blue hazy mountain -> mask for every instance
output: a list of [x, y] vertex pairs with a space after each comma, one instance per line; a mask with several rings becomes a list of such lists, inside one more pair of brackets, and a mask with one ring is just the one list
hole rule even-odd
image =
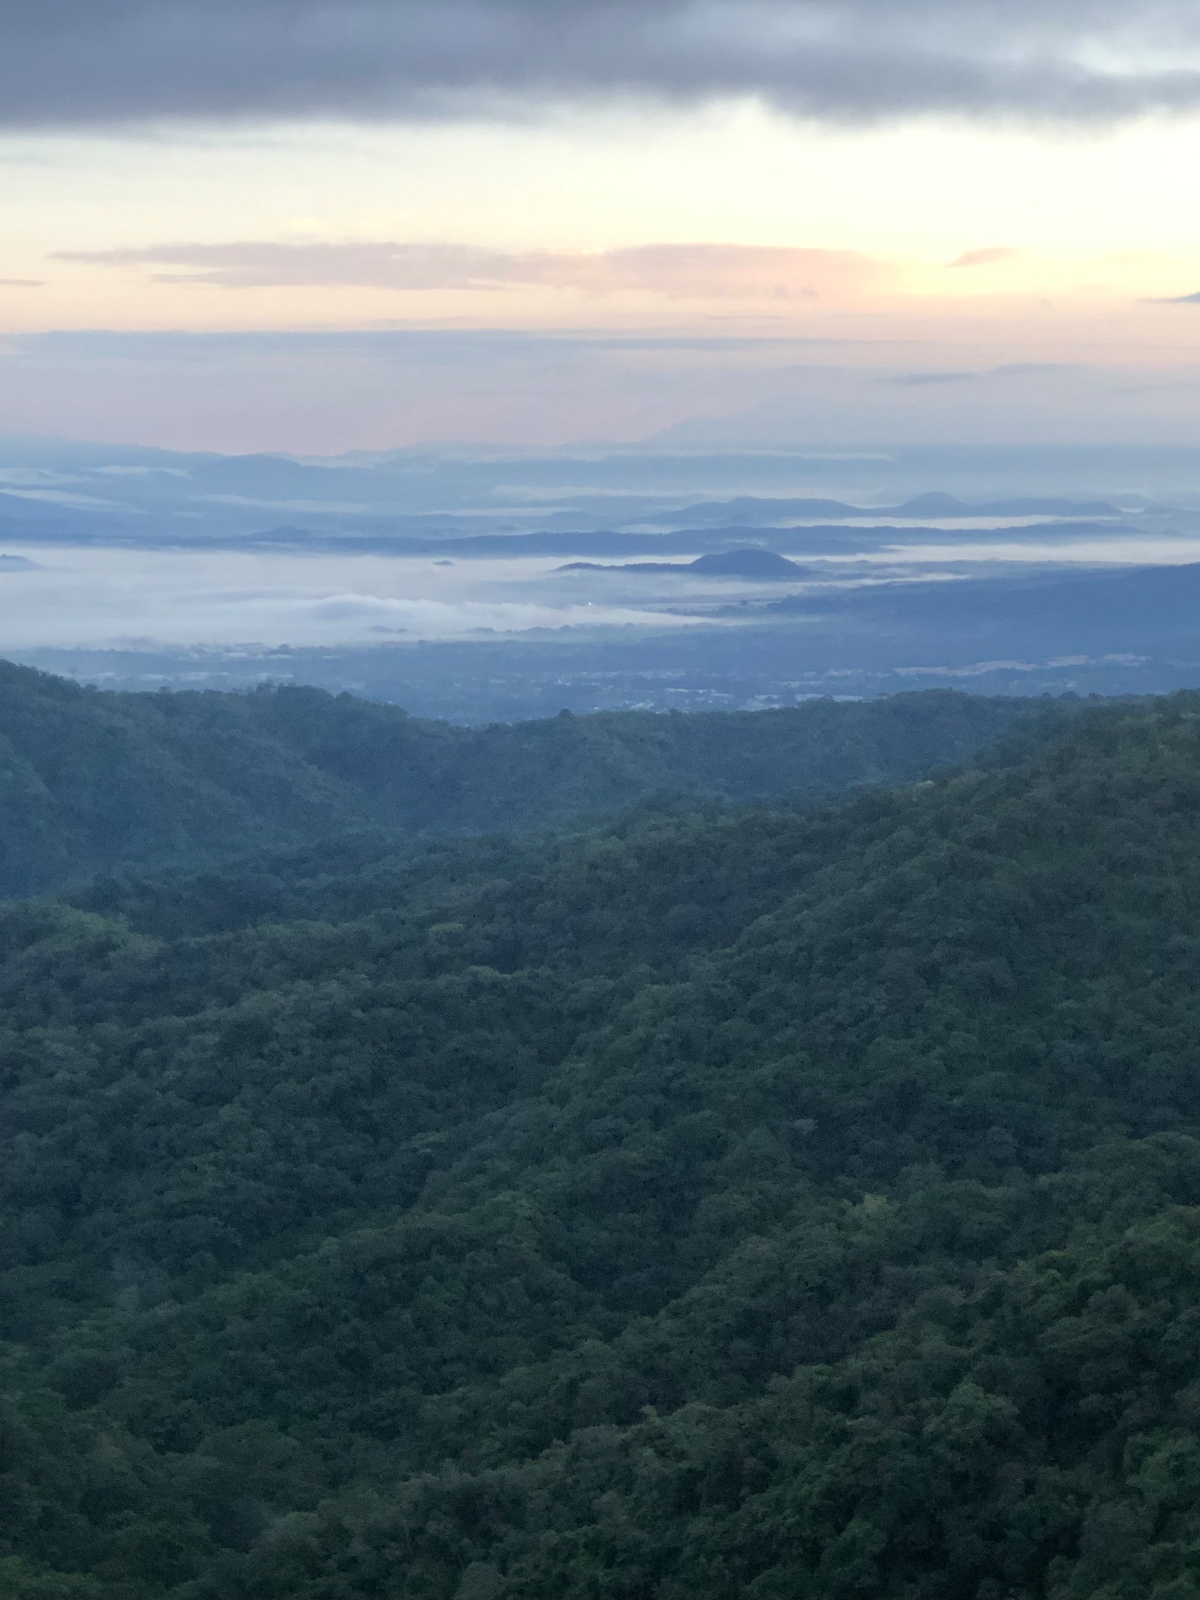
[[772, 551], [761, 547], [744, 548], [704, 554], [689, 562], [676, 563], [662, 562], [621, 563], [615, 566], [586, 562], [569, 563], [560, 570], [574, 572], [579, 570], [672, 573], [716, 577], [733, 577], [762, 581], [794, 581], [810, 575], [810, 570]]
[[[891, 449], [840, 456], [789, 451], [721, 453], [605, 446], [550, 451], [428, 448], [312, 460], [260, 454], [237, 457], [0, 435], [0, 550], [12, 558], [2, 569], [10, 652], [29, 662], [124, 688], [187, 682], [218, 688], [246, 687], [267, 678], [345, 689], [462, 723], [604, 709], [724, 709], [794, 702], [810, 694], [865, 695], [926, 683], [968, 684], [999, 693], [1159, 691], [1200, 680], [1194, 581], [1179, 567], [1148, 568], [1146, 559], [1191, 562], [1200, 536], [1200, 451], [1136, 449]], [[210, 613], [197, 608], [185, 629], [139, 593], [140, 573], [128, 550], [212, 551], [208, 564], [180, 561], [181, 592], [232, 590], [227, 550], [283, 559], [261, 567], [262, 593], [297, 594], [299, 555], [346, 556], [319, 569], [330, 596], [360, 596], [363, 617], [320, 648], [286, 606], [246, 603], [234, 618], [241, 632], [206, 626]], [[459, 638], [436, 637], [389, 613], [387, 597], [398, 593], [465, 618]], [[547, 625], [487, 636], [494, 619], [476, 606], [529, 601]], [[654, 564], [685, 564], [694, 579], [714, 571], [714, 558], [727, 585], [665, 593]], [[109, 571], [98, 550], [129, 583], [90, 612], [82, 571]], [[622, 567], [621, 575], [547, 571], [547, 560]], [[420, 559], [403, 573], [353, 561], [359, 555]], [[618, 625], [598, 621], [605, 606], [624, 613]], [[460, 572], [432, 574], [432, 563], [454, 563]]]
[[656, 512], [645, 520], [671, 525], [703, 526], [717, 523], [727, 526], [770, 526], [778, 522], [865, 519], [1022, 518], [1030, 516], [1088, 518], [1120, 516], [1119, 508], [1105, 500], [1075, 500], [1052, 497], [1020, 497], [971, 503], [944, 492], [928, 492], [894, 505], [856, 505], [834, 500], [811, 498], [771, 498], [744, 496], [728, 501], [701, 502], [668, 512]]
[[0, 531], [9, 538], [124, 536], [137, 541], [196, 542], [249, 535], [286, 524], [325, 534], [403, 536], [500, 532], [630, 530], [639, 527], [767, 525], [782, 518], [839, 522], [870, 517], [1030, 516], [1100, 517], [1165, 498], [1187, 505], [1200, 497], [1200, 452], [1182, 450], [903, 449], [835, 456], [789, 452], [704, 452], [611, 446], [540, 451], [459, 447], [421, 448], [313, 459], [264, 454], [233, 456], [0, 434]]

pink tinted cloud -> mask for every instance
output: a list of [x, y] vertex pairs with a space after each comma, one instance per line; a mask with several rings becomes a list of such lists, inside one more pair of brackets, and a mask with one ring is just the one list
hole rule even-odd
[[59, 252], [54, 259], [104, 266], [150, 267], [159, 281], [205, 284], [228, 289], [354, 286], [403, 291], [477, 291], [537, 287], [601, 295], [640, 291], [670, 299], [759, 298], [808, 300], [862, 293], [881, 285], [889, 274], [888, 264], [855, 252], [711, 243], [658, 244], [595, 252], [540, 250], [514, 253], [464, 244], [390, 241], [285, 243], [266, 241], [237, 241], [226, 243], [167, 243], [135, 248]]
[[1022, 254], [1018, 250], [1007, 247], [989, 247], [966, 252], [948, 264], [953, 268], [966, 268], [996, 264]]

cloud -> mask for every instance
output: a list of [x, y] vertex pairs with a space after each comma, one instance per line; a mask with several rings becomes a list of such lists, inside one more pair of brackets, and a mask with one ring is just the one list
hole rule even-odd
[[40, 0], [11, 8], [0, 66], [0, 120], [13, 127], [125, 124], [148, 121], [526, 116], [550, 105], [617, 97], [692, 102], [751, 95], [797, 115], [853, 122], [928, 113], [1100, 123], [1152, 112], [1188, 111], [1200, 106], [1200, 10], [1192, 0], [1003, 0], [646, 0], [103, 0]]
[[35, 288], [45, 286], [45, 280], [28, 278], [0, 278], [0, 288]]
[[976, 380], [984, 375], [977, 372], [949, 370], [931, 370], [907, 372], [887, 377], [882, 381], [897, 385], [917, 387]]
[[346, 630], [353, 636], [362, 631], [407, 633], [426, 638], [462, 636], [480, 632], [509, 633], [570, 628], [651, 626], [657, 629], [695, 627], [704, 618], [628, 607], [579, 604], [548, 606], [537, 602], [477, 600], [446, 601], [422, 597], [398, 598], [345, 591], [313, 601], [291, 601], [279, 609], [298, 622], [305, 619], [333, 637]]
[[76, 263], [167, 268], [153, 275], [163, 281], [196, 283], [234, 289], [293, 286], [360, 286], [406, 291], [453, 290], [477, 291], [537, 286], [596, 294], [638, 290], [673, 299], [749, 297], [808, 300], [863, 289], [884, 278], [887, 265], [852, 252], [699, 243], [657, 245], [593, 252], [507, 252], [459, 244], [385, 241], [348, 243], [243, 241], [226, 243], [169, 243], [137, 248], [60, 252], [53, 259]]
[[10, 497], [63, 506], [73, 509], [110, 511], [115, 510], [125, 512], [138, 510], [122, 502], [113, 501], [94, 496], [49, 489], [32, 489], [6, 488], [5, 494]]
[[996, 264], [1022, 253], [1014, 249], [1005, 247], [991, 247], [966, 252], [948, 264], [952, 268], [966, 268]]
[[1171, 297], [1157, 301], [1156, 303], [1171, 304], [1200, 304], [1200, 290], [1193, 293], [1181, 296]]
[[910, 371], [887, 375], [881, 381], [894, 385], [913, 387], [980, 381], [990, 379], [1005, 379], [1076, 372], [1077, 368], [1071, 363], [1049, 362], [1025, 362], [1021, 363], [1008, 363], [980, 371], [945, 369], [940, 368]]

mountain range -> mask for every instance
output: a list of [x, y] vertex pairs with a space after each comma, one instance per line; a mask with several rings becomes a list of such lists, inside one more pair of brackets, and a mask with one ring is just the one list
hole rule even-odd
[[[951, 695], [811, 711], [740, 719], [644, 719], [629, 731], [666, 730], [654, 768], [690, 748], [738, 750], [810, 727], [806, 751], [854, 748], [860, 777], [891, 729], [911, 774], [939, 716], [976, 740], [991, 714], [1000, 736], [939, 773], [793, 801], [654, 804], [510, 835], [351, 835], [262, 851], [243, 830], [236, 861], [129, 868], [0, 909], [6, 1218], [3, 1586], [21, 1600], [545, 1600], [1187, 1600], [1200, 1585], [1200, 1104], [1195, 1063], [1200, 1046], [1200, 697], [1184, 694], [1136, 702], [1050, 706], [1025, 719]], [[68, 817], [89, 788], [124, 785], [163, 840], [192, 783], [195, 818], [234, 774], [263, 819], [288, 814], [282, 751], [328, 749], [342, 717], [356, 762], [375, 744], [394, 783], [398, 714], [327, 697], [103, 696], [18, 678], [53, 742], [56, 691], [79, 731], [40, 779]], [[544, 783], [586, 719], [564, 719], [504, 748]], [[488, 772], [489, 740], [426, 729]], [[638, 747], [617, 738], [604, 748], [612, 772]], [[674, 722], [704, 724], [670, 745]]]
[[119, 866], [194, 863], [246, 849], [301, 845], [344, 832], [379, 831], [404, 840], [430, 833], [525, 830], [620, 808], [656, 796], [712, 801], [823, 794], [863, 784], [904, 781], [964, 757], [1012, 723], [1038, 716], [1037, 703], [930, 692], [850, 704], [819, 700], [773, 714], [733, 713], [696, 717], [628, 713], [570, 716], [469, 729], [408, 716], [402, 709], [298, 686], [238, 694], [195, 692], [136, 694], [100, 691], [8, 663], [0, 663], [0, 769], [6, 821], [0, 841], [0, 894], [31, 894]]

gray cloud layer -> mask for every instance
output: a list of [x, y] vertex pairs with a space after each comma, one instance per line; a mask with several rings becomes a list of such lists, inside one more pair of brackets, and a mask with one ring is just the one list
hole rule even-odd
[[36, 0], [5, 0], [5, 46], [0, 58], [0, 124], [27, 128], [183, 119], [209, 120], [328, 116], [358, 118], [528, 114], [549, 103], [624, 96], [693, 100], [751, 94], [795, 114], [854, 121], [932, 112], [1100, 123], [1148, 112], [1200, 109], [1200, 7], [1192, 0], [780, 0]]

